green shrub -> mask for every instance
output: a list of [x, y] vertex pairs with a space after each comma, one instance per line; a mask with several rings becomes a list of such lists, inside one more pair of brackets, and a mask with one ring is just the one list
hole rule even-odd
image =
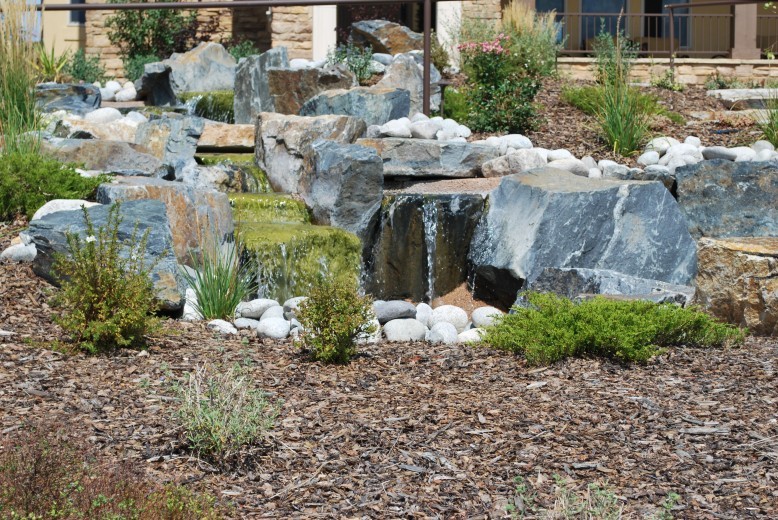
[[24, 215], [29, 219], [43, 204], [53, 199], [88, 199], [93, 198], [98, 185], [106, 181], [106, 177], [89, 178], [81, 177], [71, 165], [66, 165], [50, 158], [25, 152], [11, 152], [3, 155], [0, 159], [0, 220], [10, 220], [19, 215]]
[[3, 439], [3, 448], [0, 452], [0, 517], [14, 519], [41, 519], [45, 518], [133, 520], [181, 520], [218, 519], [222, 516], [215, 507], [215, 500], [212, 496], [195, 494], [183, 487], [170, 484], [164, 486], [153, 484], [133, 465], [100, 464], [90, 455], [91, 449], [82, 441], [64, 439], [65, 435], [55, 424], [43, 423], [35, 426], [28, 426]]
[[144, 75], [145, 64], [154, 63], [162, 60], [157, 55], [151, 54], [140, 55], [130, 56], [123, 58], [123, 62], [126, 76], [130, 81], [135, 81], [139, 79]]
[[766, 101], [766, 117], [759, 117], [755, 118], [756, 125], [762, 133], [763, 137], [775, 146], [778, 144], [778, 97], [774, 96], [770, 96]]
[[[189, 50], [197, 39], [199, 25], [196, 11], [187, 12], [179, 10], [124, 10], [117, 11], [106, 19], [105, 26], [109, 29], [108, 37], [112, 44], [118, 46], [120, 54], [125, 61], [126, 68], [127, 59], [142, 56], [161, 56], [166, 58], [175, 52], [183, 52]], [[120, 3], [135, 2], [135, 0], [109, 0], [109, 3]], [[155, 3], [155, 0], [137, 0], [141, 3]]]
[[225, 46], [229, 53], [238, 61], [242, 58], [260, 54], [261, 52], [251, 40], [242, 40], [235, 42], [226, 42]]
[[[594, 86], [585, 86], [579, 87], [563, 86], [561, 96], [564, 101], [589, 115], [596, 116], [604, 103], [602, 86], [598, 85]], [[637, 103], [642, 107], [642, 111], [649, 115], [666, 117], [676, 124], [684, 124], [685, 121], [682, 115], [676, 112], [670, 111], [662, 105], [657, 97], [651, 94], [642, 93], [639, 89], [634, 88], [633, 91]]]
[[76, 233], [67, 233], [68, 255], [58, 255], [53, 268], [62, 285], [62, 289], [55, 299], [55, 304], [62, 308], [62, 314], [55, 319], [73, 339], [78, 349], [90, 353], [96, 353], [119, 347], [130, 347], [142, 345], [145, 340], [145, 335], [155, 329], [158, 321], [150, 315], [156, 308], [153, 286], [149, 274], [153, 266], [146, 265], [145, 258], [148, 230], [140, 236], [137, 227], [126, 241], [119, 237], [119, 227], [121, 223], [120, 204], [116, 203], [110, 208], [105, 226], [95, 228], [86, 209], [82, 208], [86, 230], [83, 238]]
[[452, 87], [447, 87], [444, 92], [444, 99], [443, 108], [444, 112], [443, 116], [447, 118], [451, 118], [457, 121], [467, 121], [469, 116], [469, 109], [466, 96], [459, 89]]
[[708, 77], [704, 85], [707, 90], [713, 90], [737, 88], [741, 88], [745, 85], [736, 78], [722, 75], [718, 71]]
[[676, 82], [672, 70], [668, 69], [659, 77], [652, 77], [650, 82], [653, 87], [659, 88], [676, 92], [682, 92], [684, 89], [684, 85]]
[[596, 62], [595, 75], [597, 82], [601, 84], [628, 83], [631, 70], [638, 53], [639, 48], [638, 44], [628, 39], [620, 27], [620, 19], [615, 36], [604, 30], [604, 21], [602, 21], [601, 32], [595, 37], [594, 48]]
[[541, 78], [555, 74], [557, 53], [563, 46], [564, 40], [560, 38], [561, 26], [556, 20], [556, 15], [555, 11], [539, 13], [525, 2], [517, 0], [511, 0], [502, 13], [502, 29], [510, 38], [511, 58], [524, 75], [535, 78]]
[[32, 64], [36, 63], [37, 57], [36, 46], [28, 36], [25, 20], [35, 19], [35, 5], [17, 0], [0, 0], [0, 10], [3, 14], [0, 18], [0, 144], [4, 153], [16, 151], [30, 153], [38, 153], [38, 140], [27, 133], [38, 129], [40, 125], [40, 115], [37, 109], [34, 89], [37, 81], [37, 74]]
[[624, 83], [607, 83], [602, 85], [603, 103], [597, 114], [597, 118], [601, 135], [614, 152], [623, 156], [631, 155], [640, 149], [646, 139], [648, 132], [650, 114], [642, 102], [640, 92]]
[[309, 297], [300, 306], [297, 318], [303, 327], [303, 331], [300, 336], [300, 343], [303, 348], [310, 350], [311, 357], [315, 360], [327, 363], [347, 363], [356, 352], [356, 341], [361, 335], [374, 333], [372, 301], [369, 297], [359, 295], [355, 284], [350, 284], [330, 279], [325, 279], [310, 289]]
[[666, 347], [675, 346], [717, 347], [743, 342], [745, 332], [731, 326], [717, 322], [701, 311], [691, 308], [683, 308], [668, 304], [659, 305], [645, 301], [615, 301], [600, 297], [578, 303], [551, 294], [525, 293], [527, 307], [514, 307], [514, 313], [505, 315], [485, 331], [484, 343], [500, 349], [523, 354], [530, 365], [546, 365], [572, 356], [601, 357], [624, 363], [646, 363]]
[[195, 92], [183, 93], [179, 95], [180, 100], [185, 103], [194, 103], [194, 114], [211, 120], [230, 124], [234, 123], [234, 91], [213, 91], [201, 93]]
[[348, 43], [339, 45], [328, 53], [327, 60], [327, 65], [345, 64], [350, 71], [353, 72], [359, 82], [362, 83], [371, 78], [373, 73], [371, 64], [372, 60], [372, 48], [368, 46], [364, 48], [360, 48], [349, 41]]
[[197, 297], [195, 308], [205, 319], [231, 319], [238, 304], [256, 289], [254, 280], [255, 270], [252, 262], [241, 263], [243, 247], [240, 242], [226, 242], [222, 245], [218, 237], [212, 236], [207, 238], [200, 257], [192, 255], [192, 262], [195, 274], [183, 269], [182, 274], [187, 283], [194, 291]]
[[502, 82], [496, 85], [486, 86], [476, 89], [467, 89], [467, 98], [470, 111], [467, 121], [474, 130], [483, 132], [502, 133], [523, 133], [537, 128], [541, 120], [538, 114], [537, 108], [533, 101], [541, 86], [539, 82], [531, 78], [522, 78], [516, 77]]
[[273, 426], [278, 413], [278, 404], [271, 403], [264, 392], [252, 387], [251, 380], [238, 366], [225, 370], [210, 371], [205, 367], [200, 367], [193, 373], [189, 374], [187, 381], [175, 388], [180, 404], [177, 414], [189, 446], [194, 452], [220, 466], [228, 467], [241, 461], [243, 451], [256, 446]]
[[81, 81], [88, 83], [102, 82], [106, 80], [106, 72], [100, 61], [99, 57], [95, 56], [87, 56], [83, 49], [78, 49], [70, 58], [65, 67], [63, 72], [74, 81]]

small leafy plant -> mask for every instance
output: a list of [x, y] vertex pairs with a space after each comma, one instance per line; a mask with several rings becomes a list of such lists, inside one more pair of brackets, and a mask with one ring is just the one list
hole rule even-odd
[[327, 363], [347, 363], [356, 352], [356, 341], [361, 335], [374, 333], [375, 329], [373, 322], [372, 301], [368, 296], [359, 296], [355, 284], [325, 278], [311, 288], [308, 299], [301, 303], [297, 319], [302, 323], [303, 331], [299, 337], [302, 348], [310, 350], [310, 354], [313, 359]]
[[546, 365], [570, 357], [601, 357], [624, 363], [645, 363], [671, 346], [717, 347], [742, 343], [746, 334], [740, 329], [716, 321], [705, 313], [693, 308], [683, 308], [670, 304], [657, 304], [647, 301], [615, 301], [600, 297], [578, 303], [550, 294], [529, 292], [522, 294], [527, 306], [514, 306], [514, 313], [503, 316], [492, 326], [487, 328], [483, 341], [492, 347], [524, 355], [530, 365]]
[[72, 518], [126, 520], [148, 519], [173, 520], [217, 519], [222, 517], [215, 505], [213, 496], [196, 494], [181, 486], [170, 484], [164, 486], [151, 483], [138, 470], [127, 465], [113, 464], [100, 464], [91, 454], [92, 450], [82, 441], [67, 439], [62, 431], [51, 422], [27, 426], [13, 435], [2, 439], [3, 450], [0, 450], [0, 517], [14, 519]]
[[269, 401], [266, 393], [252, 386], [252, 381], [238, 365], [226, 370], [213, 371], [202, 365], [188, 376], [187, 381], [174, 388], [181, 402], [177, 414], [181, 422], [188, 445], [198, 455], [220, 466], [229, 466], [239, 462], [245, 450], [249, 450], [263, 440], [266, 434], [273, 426], [280, 406]]
[[57, 55], [53, 44], [50, 50], [47, 50], [43, 44], [40, 43], [36, 45], [37, 51], [37, 58], [32, 64], [37, 72], [41, 82], [61, 82], [64, 70], [70, 57], [68, 52]]
[[99, 57], [95, 56], [86, 56], [84, 49], [78, 49], [69, 59], [63, 70], [63, 74], [70, 77], [72, 81], [81, 81], [88, 83], [103, 82], [106, 78], [106, 73], [105, 68], [101, 65]]
[[371, 64], [372, 60], [372, 48], [369, 46], [361, 48], [349, 41], [346, 45], [342, 44], [331, 50], [327, 57], [327, 64], [331, 66], [339, 64], [345, 64], [348, 69], [353, 72], [359, 82], [362, 83], [370, 79], [373, 73]]
[[252, 262], [241, 262], [243, 247], [240, 241], [223, 243], [213, 232], [206, 240], [200, 257], [195, 255], [191, 256], [194, 273], [182, 269], [181, 273], [187, 283], [195, 292], [197, 299], [194, 308], [206, 319], [231, 319], [238, 304], [256, 290], [254, 278], [256, 272]]
[[135, 347], [143, 345], [146, 335], [156, 328], [157, 320], [150, 314], [157, 309], [153, 287], [149, 274], [153, 266], [147, 264], [145, 258], [148, 230], [140, 235], [137, 225], [128, 239], [122, 240], [119, 229], [121, 223], [120, 204], [116, 203], [109, 209], [105, 225], [96, 228], [86, 208], [82, 208], [86, 231], [83, 238], [77, 233], [67, 233], [68, 255], [60, 255], [55, 259], [54, 270], [63, 288], [55, 299], [55, 304], [62, 308], [62, 314], [55, 319], [73, 339], [78, 349], [93, 354], [119, 347]]
[[242, 40], [225, 42], [225, 46], [229, 53], [238, 61], [242, 58], [260, 54], [261, 52], [251, 40], [247, 40]]
[[90, 178], [81, 177], [72, 165], [67, 165], [50, 158], [37, 154], [19, 151], [4, 153], [0, 165], [0, 220], [10, 220], [19, 215], [23, 215], [30, 219], [40, 206], [53, 199], [92, 199], [99, 184], [108, 180], [105, 176]]
[[657, 77], [652, 77], [650, 84], [654, 87], [676, 92], [682, 92], [684, 89], [684, 85], [676, 81], [672, 71], [668, 68], [663, 74]]

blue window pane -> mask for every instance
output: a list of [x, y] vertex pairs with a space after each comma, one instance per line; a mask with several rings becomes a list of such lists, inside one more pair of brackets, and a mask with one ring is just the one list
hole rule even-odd
[[[83, 25], [86, 21], [86, 11], [70, 11], [70, 23]], [[86, 0], [70, 0], [70, 4], [84, 4]]]

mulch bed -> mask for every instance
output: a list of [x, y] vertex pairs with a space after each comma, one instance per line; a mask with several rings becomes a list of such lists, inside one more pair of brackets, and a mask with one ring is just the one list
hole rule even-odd
[[[540, 504], [553, 506], [553, 474], [569, 477], [579, 491], [589, 483], [608, 481], [628, 512], [638, 517], [653, 513], [670, 491], [682, 495], [675, 518], [776, 518], [778, 511], [778, 345], [775, 340], [749, 339], [743, 348], [707, 351], [677, 348], [647, 366], [628, 368], [598, 360], [571, 360], [545, 368], [530, 368], [518, 357], [485, 348], [432, 346], [420, 343], [367, 346], [349, 366], [327, 366], [307, 361], [290, 342], [261, 341], [249, 336], [227, 339], [213, 335], [200, 324], [166, 323], [165, 332], [151, 340], [148, 352], [121, 351], [109, 356], [66, 355], [46, 348], [51, 341], [63, 339], [47, 304], [54, 289], [33, 275], [29, 267], [0, 263], [0, 328], [17, 334], [0, 339], [0, 432], [11, 436], [25, 421], [44, 420], [58, 424], [71, 436], [87, 439], [105, 459], [141, 466], [152, 480], [179, 482], [233, 504], [231, 516], [279, 518], [500, 518], [514, 495], [514, 477], [523, 476], [537, 491]], [[275, 428], [251, 463], [237, 470], [220, 472], [186, 453], [175, 421], [171, 382], [201, 366], [222, 367], [240, 363], [258, 385], [283, 403]], [[0, 225], [0, 247], [7, 245], [10, 227]]]

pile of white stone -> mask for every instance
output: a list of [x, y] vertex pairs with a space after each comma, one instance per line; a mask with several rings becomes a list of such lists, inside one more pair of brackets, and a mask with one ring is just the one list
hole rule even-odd
[[418, 113], [410, 118], [405, 117], [389, 121], [383, 125], [372, 125], [368, 127], [366, 134], [368, 138], [384, 138], [389, 137], [404, 138], [427, 139], [454, 142], [467, 142], [467, 138], [471, 136], [472, 132], [468, 127], [459, 123], [452, 119], [445, 119], [438, 116], [430, 118], [422, 113]]
[[112, 80], [106, 82], [104, 86], [99, 82], [95, 82], [93, 85], [100, 89], [101, 97], [102, 101], [113, 101], [122, 102], [135, 101], [137, 97], [137, 92], [133, 83], [129, 81], [125, 82], [123, 85], [116, 81]]
[[[450, 344], [479, 342], [486, 327], [490, 325], [503, 312], [493, 307], [482, 307], [474, 310], [470, 316], [464, 309], [451, 305], [443, 305], [434, 309], [425, 303], [415, 304], [401, 300], [377, 301], [373, 305], [375, 333], [359, 339], [359, 343], [377, 343], [384, 339], [389, 342], [427, 341], [432, 344]], [[207, 323], [208, 328], [226, 335], [238, 334], [241, 329], [253, 331], [260, 338], [278, 340], [299, 336], [303, 329], [296, 317], [300, 305], [306, 297], [294, 297], [281, 304], [273, 299], [260, 298], [238, 304], [232, 323], [225, 320], [212, 320]], [[188, 289], [183, 319], [193, 321], [201, 319], [194, 306], [197, 298], [192, 290]]]
[[[383, 74], [388, 66], [391, 65], [396, 56], [386, 53], [373, 53], [370, 63], [370, 71], [374, 74]], [[310, 60], [302, 58], [297, 58], [289, 60], [289, 66], [292, 70], [315, 68], [324, 68], [327, 64], [327, 59], [314, 60]], [[407, 54], [412, 54], [419, 62], [422, 56], [421, 51], [411, 51]]]
[[98, 139], [111, 140], [119, 140], [129, 142], [134, 142], [137, 129], [139, 125], [149, 120], [145, 115], [136, 111], [132, 111], [124, 115], [114, 107], [103, 107], [87, 113], [83, 116], [65, 111], [59, 111], [47, 114], [45, 120], [50, 126], [49, 131], [53, 132], [58, 128], [67, 130], [71, 134], [80, 131], [89, 133]]

